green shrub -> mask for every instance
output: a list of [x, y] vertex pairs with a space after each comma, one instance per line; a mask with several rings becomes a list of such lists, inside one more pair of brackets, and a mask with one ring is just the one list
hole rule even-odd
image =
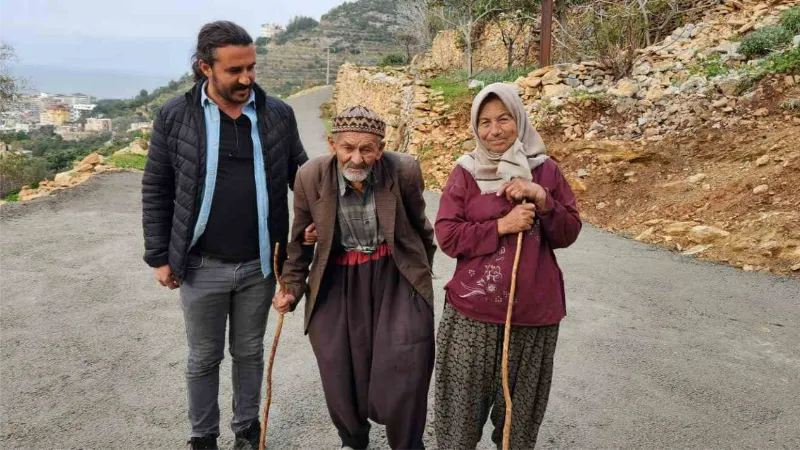
[[795, 6], [785, 11], [781, 16], [780, 21], [782, 26], [793, 34], [796, 35], [800, 34], [800, 7]]
[[395, 53], [384, 56], [379, 65], [382, 66], [400, 66], [406, 64], [406, 56], [402, 54]]
[[306, 16], [297, 16], [290, 20], [285, 29], [285, 32], [290, 34], [312, 29], [318, 26], [319, 24], [316, 20], [310, 17]]
[[14, 190], [16, 191], [9, 192], [6, 196], [1, 199], [8, 202], [15, 202], [19, 201], [19, 190]]
[[800, 70], [800, 47], [796, 47], [787, 51], [771, 55], [761, 63], [761, 68], [769, 73], [784, 74], [797, 74]]
[[0, 157], [0, 196], [4, 197], [10, 193], [17, 191], [23, 186], [40, 181], [46, 178], [51, 172], [48, 171], [47, 164], [43, 158], [31, 157], [18, 153], [8, 153]]
[[279, 32], [274, 38], [276, 45], [284, 45], [292, 36], [292, 35], [286, 32]]
[[747, 35], [742, 39], [740, 51], [743, 55], [751, 59], [757, 57], [764, 56], [789, 44], [792, 40], [793, 36], [791, 32], [785, 28], [780, 26], [768, 26], [752, 32]]
[[722, 75], [727, 75], [731, 70], [723, 64], [719, 56], [720, 55], [713, 55], [699, 61], [698, 65], [691, 68], [690, 71], [693, 75], [702, 73], [705, 77], [710, 78]]
[[534, 67], [518, 68], [512, 68], [504, 71], [494, 72], [485, 72], [473, 74], [473, 79], [484, 82], [486, 85], [498, 82], [512, 82], [516, 80], [520, 77], [526, 76], [529, 73], [538, 67], [532, 66]]
[[794, 98], [793, 99], [789, 99], [783, 102], [781, 105], [782, 108], [791, 111], [796, 111], [800, 110], [800, 99]]
[[257, 47], [256, 48], [256, 53], [259, 55], [264, 55], [268, 53], [268, 50], [264, 47], [259, 47], [261, 46]]
[[800, 74], [800, 47], [795, 47], [786, 51], [773, 54], [764, 59], [756, 68], [750, 68], [747, 72], [747, 77], [743, 81], [737, 91], [737, 95], [741, 95], [750, 90], [760, 82], [766, 76], [772, 74], [787, 74], [796, 75]]
[[147, 161], [147, 156], [134, 154], [125, 154], [121, 155], [116, 155], [109, 158], [109, 161], [113, 163], [116, 167], [121, 168], [126, 168], [133, 169], [144, 170], [146, 161]]

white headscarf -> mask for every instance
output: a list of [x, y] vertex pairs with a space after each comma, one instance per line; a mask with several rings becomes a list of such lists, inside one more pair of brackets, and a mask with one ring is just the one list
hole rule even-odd
[[[519, 91], [515, 84], [495, 83], [487, 86], [477, 94], [472, 104], [471, 117], [471, 125], [476, 141], [476, 149], [471, 152], [460, 157], [457, 162], [473, 175], [482, 193], [496, 192], [506, 182], [514, 178], [532, 179], [531, 171], [548, 159], [544, 143], [539, 134], [533, 127], [528, 119], [525, 107], [519, 95]], [[497, 95], [516, 122], [518, 132], [516, 141], [505, 153], [501, 154], [492, 152], [483, 145], [478, 134], [478, 117], [481, 106], [491, 94]]]

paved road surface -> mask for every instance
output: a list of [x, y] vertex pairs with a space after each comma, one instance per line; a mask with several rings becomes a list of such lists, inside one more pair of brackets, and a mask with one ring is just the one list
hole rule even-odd
[[[800, 282], [695, 261], [586, 227], [575, 246], [558, 254], [566, 276], [569, 316], [562, 325], [550, 405], [540, 436], [540, 448], [800, 448]], [[7, 205], [0, 209], [0, 326], [2, 345], [0, 353], [0, 447], [7, 449], [46, 448], [95, 449], [182, 448], [187, 430], [184, 378], [186, 344], [177, 293], [158, 287], [149, 268], [141, 261], [140, 173], [104, 174], [79, 187], [26, 204]], [[328, 419], [314, 358], [302, 330], [302, 314], [287, 317], [276, 363], [274, 400], [269, 433], [270, 449], [339, 448], [335, 431]], [[326, 152], [317, 107], [331, 92], [324, 91], [294, 100], [304, 142], [312, 155]], [[453, 261], [439, 253], [435, 267], [437, 293], [453, 270]], [[230, 377], [224, 376], [221, 400], [224, 422], [229, 421]], [[373, 429], [374, 448], [386, 448], [381, 426]], [[429, 216], [434, 218], [439, 198], [429, 193]], [[231, 433], [223, 423], [223, 443], [230, 443]], [[274, 329], [275, 315], [270, 318], [268, 342]], [[222, 368], [225, 375], [231, 371], [227, 357]], [[434, 447], [430, 425], [426, 443]], [[492, 448], [486, 436], [480, 448]]]

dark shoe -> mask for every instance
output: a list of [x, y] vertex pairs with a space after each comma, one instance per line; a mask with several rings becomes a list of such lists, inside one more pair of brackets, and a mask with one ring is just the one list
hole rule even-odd
[[217, 437], [194, 437], [189, 440], [188, 444], [190, 450], [218, 450], [217, 441]]
[[261, 429], [260, 423], [257, 420], [251, 423], [248, 429], [235, 433], [235, 439], [233, 447], [233, 450], [259, 450], [259, 444]]

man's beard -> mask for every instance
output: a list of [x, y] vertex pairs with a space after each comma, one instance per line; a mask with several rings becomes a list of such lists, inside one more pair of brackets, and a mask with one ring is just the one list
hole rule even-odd
[[243, 100], [238, 99], [234, 97], [234, 94], [244, 91], [250, 92], [251, 86], [247, 86], [237, 83], [233, 86], [229, 87], [220, 85], [214, 81], [214, 86], [217, 93], [227, 102], [234, 104], [241, 104], [246, 103], [249, 96]]
[[360, 183], [366, 180], [370, 174], [372, 167], [364, 163], [357, 166], [350, 162], [348, 162], [343, 165], [342, 170], [342, 174], [345, 179], [352, 183]]

